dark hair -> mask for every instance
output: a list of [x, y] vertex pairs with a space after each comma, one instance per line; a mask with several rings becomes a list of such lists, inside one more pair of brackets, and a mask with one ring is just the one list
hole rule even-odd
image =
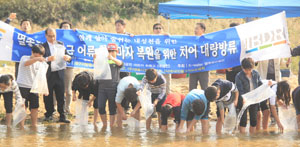
[[21, 19], [20, 26], [24, 23], [23, 22], [27, 21], [31, 24], [30, 25], [32, 24], [31, 21], [32, 20], [27, 19], [23, 19], [22, 21]]
[[205, 105], [203, 101], [199, 99], [197, 99], [193, 101], [192, 104], [192, 109], [196, 116], [197, 115], [202, 115], [200, 114], [204, 113], [205, 107]]
[[61, 23], [59, 27], [61, 30], [64, 24], [68, 24], [70, 27], [71, 28], [72, 28], [72, 24], [70, 22], [66, 21], [65, 21]]
[[161, 23], [155, 23], [153, 26], [153, 30], [154, 30], [156, 26], [161, 26], [163, 30], [164, 28]]
[[121, 19], [118, 19], [120, 20], [115, 21], [115, 26], [118, 22], [119, 23], [124, 26], [126, 25], [125, 21]]
[[37, 53], [41, 55], [44, 55], [45, 53], [45, 49], [42, 44], [39, 44], [35, 45], [31, 48], [33, 53]]
[[206, 98], [207, 98], [208, 101], [212, 102], [216, 100], [217, 92], [219, 87], [215, 86], [210, 86], [206, 88], [204, 93]]
[[204, 31], [205, 32], [206, 31], [206, 27], [204, 23], [196, 23], [196, 25], [199, 25]]
[[138, 95], [136, 94], [137, 90], [138, 89], [131, 87], [133, 88], [126, 88], [124, 92], [124, 98], [129, 102], [133, 102], [137, 101], [137, 99]]
[[92, 80], [93, 80], [91, 76], [86, 72], [83, 72], [81, 73], [76, 77], [77, 83], [80, 87], [81, 88], [85, 89], [87, 85], [89, 85]]
[[287, 81], [281, 81], [277, 83], [277, 88], [276, 95], [278, 99], [280, 99], [288, 106], [290, 103], [291, 98], [290, 93], [290, 86]]
[[239, 23], [234, 23], [236, 22], [232, 23], [231, 22], [230, 27], [234, 27], [239, 25]]
[[167, 104], [161, 107], [161, 115], [164, 116], [169, 117], [170, 113], [171, 115], [172, 110], [172, 106], [169, 104]]
[[9, 85], [9, 81], [12, 81], [14, 79], [12, 75], [8, 74], [3, 74], [5, 75], [1, 75], [0, 78], [0, 83], [2, 83], [8, 86]]
[[148, 81], [152, 81], [157, 77], [157, 73], [156, 69], [150, 68], [152, 69], [147, 69], [145, 74], [146, 78]]
[[45, 33], [47, 36], [48, 32], [49, 30], [50, 32], [50, 30], [55, 32], [56, 34], [55, 29], [48, 27], [47, 29], [46, 27]]
[[246, 58], [245, 57], [242, 61], [241, 65], [243, 69], [253, 69], [254, 67], [254, 60], [250, 57]]

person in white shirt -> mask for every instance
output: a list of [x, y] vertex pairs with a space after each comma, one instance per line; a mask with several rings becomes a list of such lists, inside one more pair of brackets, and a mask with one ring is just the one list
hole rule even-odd
[[[38, 114], [39, 102], [39, 97], [38, 93], [32, 93], [30, 92], [39, 67], [39, 62], [44, 62], [46, 61], [44, 57], [43, 56], [45, 52], [45, 48], [40, 44], [39, 44], [32, 47], [32, 52], [31, 56], [25, 56], [27, 55], [22, 56], [22, 57], [19, 64], [19, 71], [17, 81], [22, 97], [26, 99], [26, 101], [25, 106], [28, 107], [28, 102], [29, 104], [29, 108], [31, 113], [31, 117], [32, 127], [36, 129], [37, 123]], [[21, 123], [22, 128], [24, 126], [24, 122], [25, 120], [24, 119]]]
[[[139, 81], [134, 77], [130, 76], [127, 76], [120, 80], [120, 81], [117, 88], [116, 100], [117, 110], [117, 123], [118, 127], [122, 127], [122, 120], [127, 120], [127, 117], [125, 113], [124, 108], [126, 108], [127, 105], [128, 107], [130, 102], [133, 110], [135, 108], [139, 102], [138, 101], [136, 92], [140, 85]], [[137, 119], [138, 121], [140, 118], [140, 112], [138, 108], [136, 108], [137, 110], [133, 117]]]
[[[44, 121], [49, 121], [53, 120], [52, 116], [54, 111], [53, 98], [53, 92], [55, 92], [57, 101], [57, 109], [60, 115], [59, 122], [68, 123], [70, 123], [70, 121], [66, 119], [64, 112], [64, 70], [66, 67], [66, 61], [70, 62], [71, 58], [71, 57], [66, 53], [64, 45], [62, 42], [56, 40], [56, 30], [52, 28], [47, 28], [45, 31], [45, 35], [47, 40], [43, 45], [45, 49], [45, 53], [44, 56], [46, 59], [49, 66], [47, 73], [47, 79], [49, 91], [49, 95], [48, 96], [44, 96], [44, 101], [46, 110], [45, 117]], [[58, 53], [61, 53], [61, 49], [64, 49], [65, 54], [61, 57]], [[64, 63], [65, 66], [61, 66], [57, 63]]]
[[4, 98], [4, 104], [6, 112], [6, 124], [9, 129], [11, 126], [12, 115], [13, 101], [13, 94], [15, 94], [16, 102], [19, 103], [23, 102], [22, 99], [18, 86], [12, 75], [8, 74], [0, 74], [0, 98], [2, 94]]
[[286, 107], [289, 106], [291, 100], [290, 91], [290, 86], [287, 81], [281, 81], [271, 87], [272, 89], [272, 90], [277, 94], [269, 99], [269, 100], [271, 111], [274, 117], [278, 127], [281, 132], [283, 132], [284, 128], [280, 121], [278, 114], [276, 110], [276, 103], [280, 106]]

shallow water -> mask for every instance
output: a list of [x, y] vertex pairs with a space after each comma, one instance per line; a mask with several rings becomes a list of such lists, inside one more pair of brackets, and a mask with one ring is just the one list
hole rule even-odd
[[176, 146], [194, 146], [198, 145], [213, 146], [288, 146], [300, 146], [300, 134], [296, 131], [287, 131], [283, 133], [278, 133], [277, 130], [258, 133], [254, 135], [243, 135], [239, 134], [231, 135], [216, 135], [215, 130], [215, 121], [210, 121], [210, 135], [205, 136], [201, 135], [201, 125], [197, 124], [196, 132], [188, 134], [178, 134], [174, 133], [174, 125], [171, 125], [168, 132], [160, 132], [156, 127], [150, 131], [146, 131], [144, 122], [141, 123], [141, 127], [137, 129], [124, 125], [123, 129], [119, 129], [115, 128], [111, 129], [110, 128], [102, 129], [100, 122], [97, 130], [91, 123], [86, 126], [80, 126], [73, 124], [39, 124], [37, 130], [33, 130], [26, 126], [24, 131], [17, 128], [13, 128], [8, 131], [5, 125], [0, 125], [0, 138], [1, 146], [28, 146], [32, 147], [39, 146], [62, 146], [60, 145], [69, 146]]

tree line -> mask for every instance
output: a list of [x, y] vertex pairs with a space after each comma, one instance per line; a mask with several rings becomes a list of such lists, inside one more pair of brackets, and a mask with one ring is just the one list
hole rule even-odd
[[45, 26], [52, 23], [59, 22], [62, 20], [67, 20], [75, 24], [78, 22], [82, 22], [88, 25], [94, 25], [100, 21], [106, 21], [112, 17], [117, 16], [124, 19], [130, 19], [134, 17], [137, 17], [142, 14], [145, 13], [153, 15], [157, 15], [158, 7], [158, 3], [170, 1], [171, 0], [8, 0], [0, 0], [0, 16], [1, 20], [8, 17], [9, 13], [13, 12], [17, 13], [17, 18], [19, 21], [26, 18], [31, 20], [35, 24], [37, 24], [41, 26]]

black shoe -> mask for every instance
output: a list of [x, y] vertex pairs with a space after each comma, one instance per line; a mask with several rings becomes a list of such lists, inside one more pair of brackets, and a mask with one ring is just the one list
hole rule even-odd
[[59, 122], [66, 123], [70, 123], [70, 121], [66, 119], [59, 119], [58, 123]]
[[52, 116], [46, 117], [46, 115], [43, 121], [48, 121], [46, 122], [53, 121], [53, 117]]

